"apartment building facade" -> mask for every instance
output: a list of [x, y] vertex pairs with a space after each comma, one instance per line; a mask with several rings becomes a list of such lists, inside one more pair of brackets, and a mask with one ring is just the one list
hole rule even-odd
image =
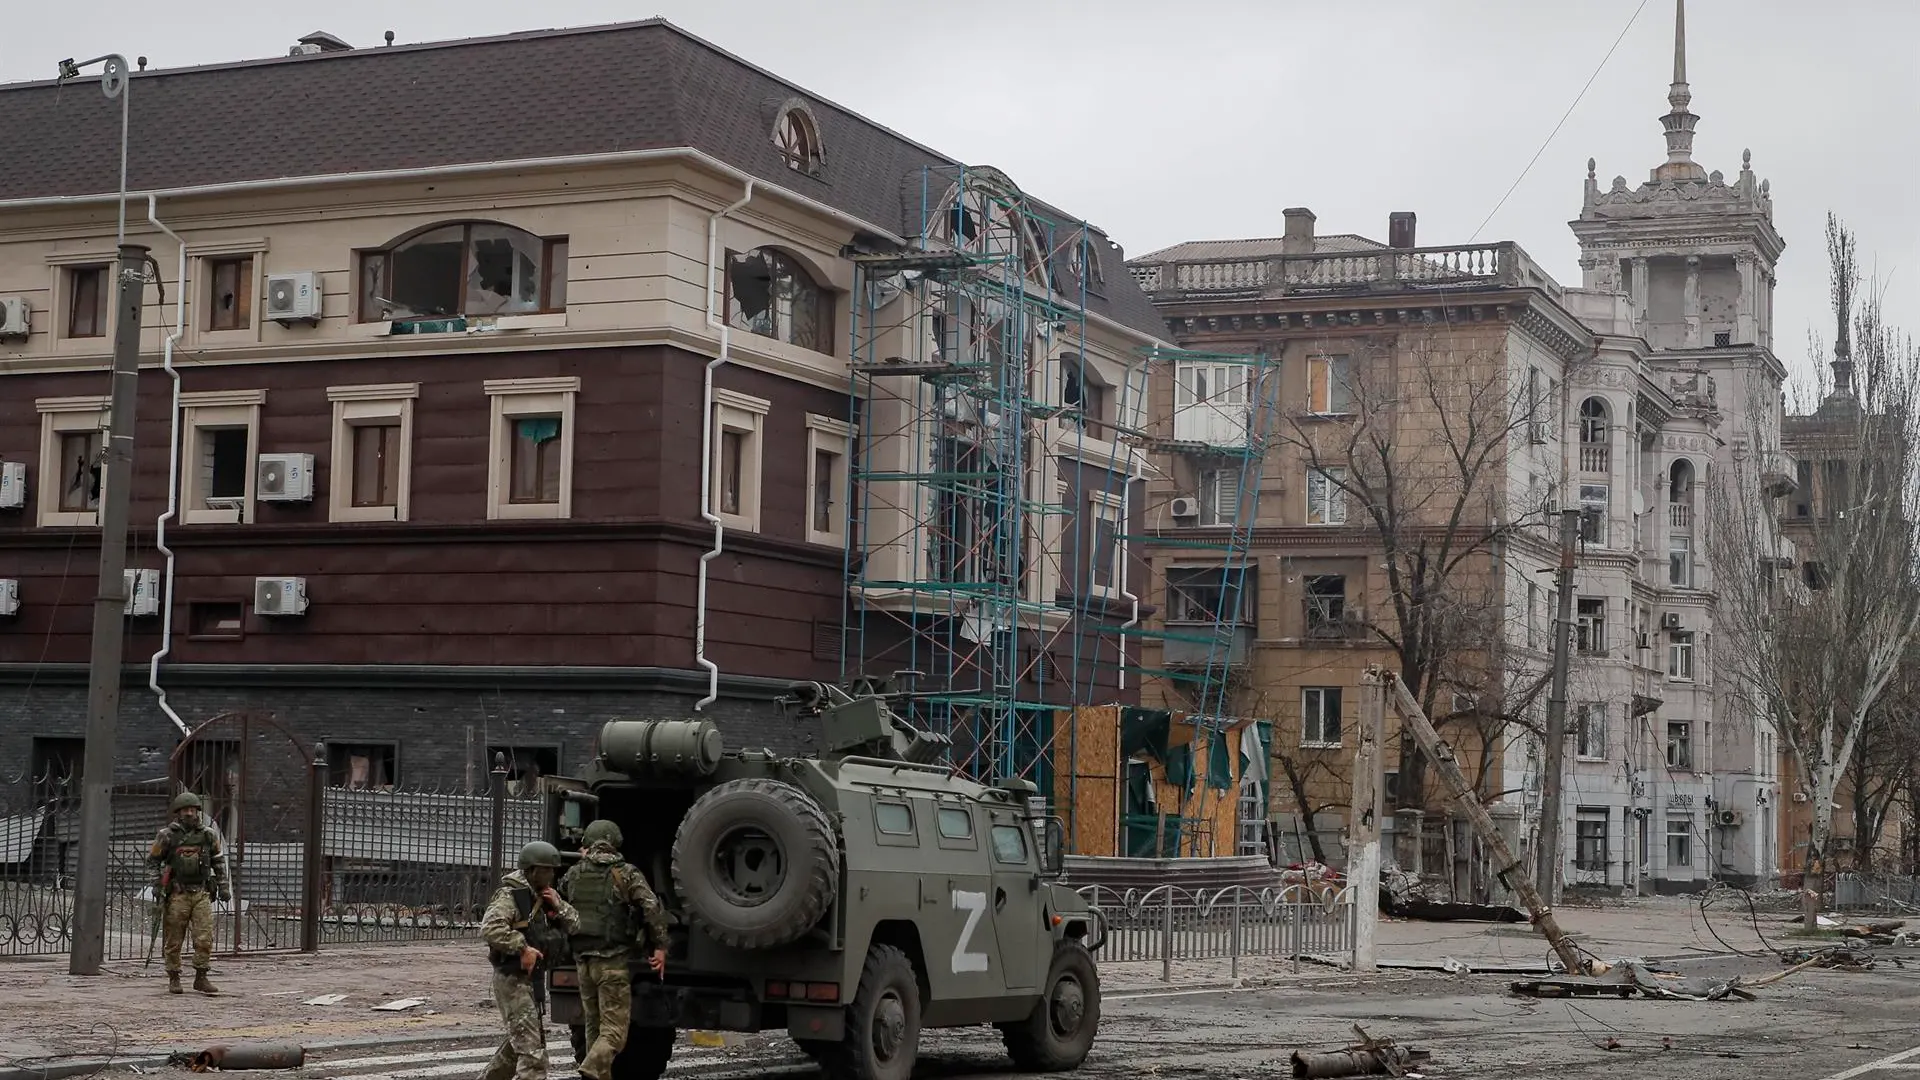
[[[363, 784], [474, 784], [503, 753], [516, 777], [580, 766], [607, 718], [664, 713], [714, 716], [733, 745], [806, 746], [772, 700], [788, 681], [922, 670], [921, 690], [976, 695], [933, 716], [983, 772], [1033, 767], [986, 738], [1016, 698], [1028, 708], [1123, 699], [1122, 590], [1129, 462], [1098, 425], [1115, 423], [1120, 389], [1163, 327], [1104, 233], [1023, 195], [1008, 176], [948, 158], [658, 20], [607, 27], [358, 49], [319, 34], [281, 58], [134, 74], [128, 239], [151, 247], [138, 398], [120, 772], [158, 776], [185, 729], [233, 709], [269, 712], [307, 742], [324, 740]], [[19, 129], [0, 175], [0, 295], [16, 319], [0, 337], [0, 451], [11, 495], [0, 508], [0, 758], [71, 762], [81, 736], [113, 311], [118, 115], [85, 80], [0, 87]], [[1100, 502], [1104, 531], [1066, 504], [1017, 519], [1024, 547], [982, 532], [1016, 489]], [[502, 72], [516, 72], [517, 108], [554, 122], [475, 126], [471, 102], [497, 96]], [[370, 134], [357, 103], [379, 101], [445, 121]], [[930, 670], [923, 658], [961, 634], [993, 645]], [[973, 454], [965, 486], [935, 447]]]
[[[1480, 788], [1525, 842], [1537, 835], [1545, 673], [1551, 663], [1558, 508], [1581, 510], [1572, 620], [1573, 657], [1560, 826], [1565, 884], [1610, 889], [1688, 891], [1715, 879], [1754, 882], [1776, 866], [1777, 748], [1763, 715], [1716, 665], [1706, 490], [1752, 454], [1769, 496], [1793, 491], [1796, 470], [1780, 448], [1782, 366], [1772, 353], [1772, 286], [1783, 242], [1772, 226], [1770, 190], [1745, 160], [1734, 180], [1695, 164], [1681, 13], [1665, 128], [1669, 158], [1638, 188], [1618, 177], [1603, 190], [1590, 163], [1581, 213], [1571, 225], [1581, 248], [1582, 286], [1563, 288], [1513, 244], [1417, 247], [1411, 214], [1393, 214], [1386, 244], [1347, 234], [1315, 237], [1307, 211], [1290, 211], [1284, 238], [1180, 244], [1131, 264], [1180, 344], [1270, 357], [1277, 425], [1238, 429], [1261, 447], [1259, 511], [1247, 534], [1249, 584], [1236, 617], [1249, 628], [1239, 706], [1275, 719], [1274, 817], [1279, 831], [1330, 833], [1345, 816], [1357, 673], [1370, 661], [1392, 665], [1413, 590], [1387, 567], [1407, 558], [1409, 532], [1452, 536], [1476, 554], [1439, 601], [1492, 615], [1455, 624], [1467, 653], [1433, 708], [1462, 760], [1489, 771]], [[1174, 521], [1150, 494], [1148, 528], [1169, 542], [1149, 553], [1165, 619], [1181, 614], [1182, 532], [1217, 520]], [[1499, 437], [1467, 500], [1462, 472], [1423, 463], [1421, 446], [1465, 446], [1469, 396]], [[1180, 445], [1156, 456], [1152, 491], [1207, 500], [1208, 476]], [[1442, 523], [1386, 505], [1460, 510]], [[1444, 796], [1429, 782], [1422, 804], [1401, 811], [1437, 811]], [[1344, 481], [1367, 473], [1366, 492]]]

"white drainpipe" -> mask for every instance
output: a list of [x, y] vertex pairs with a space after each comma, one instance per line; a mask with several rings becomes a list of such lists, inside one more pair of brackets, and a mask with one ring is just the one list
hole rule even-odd
[[174, 587], [175, 555], [166, 542], [166, 526], [176, 513], [180, 443], [180, 377], [173, 365], [174, 348], [183, 333], [187, 261], [185, 241], [157, 218], [157, 197], [148, 194], [148, 220], [177, 244], [179, 249], [174, 326], [165, 337], [163, 348], [163, 369], [171, 380], [169, 423], [170, 439], [168, 467], [167, 508], [156, 521], [156, 549], [165, 557], [165, 574], [162, 606], [162, 638], [160, 646], [149, 660], [149, 685], [161, 710], [185, 736], [192, 730], [170, 705], [159, 681], [159, 665], [170, 650]]
[[728, 361], [730, 350], [730, 328], [718, 312], [718, 282], [721, 271], [718, 230], [720, 221], [749, 202], [753, 195], [755, 180], [748, 178], [741, 198], [710, 216], [707, 230], [708, 252], [706, 306], [707, 325], [718, 330], [719, 354], [706, 365], [704, 373], [702, 407], [703, 433], [701, 471], [702, 517], [713, 525], [713, 547], [699, 559], [696, 619], [696, 661], [709, 675], [709, 693], [694, 705], [699, 712], [718, 698], [719, 666], [706, 656], [707, 595], [710, 562], [723, 552], [724, 525], [715, 511], [712, 487], [712, 467], [714, 454], [713, 403], [715, 369]]

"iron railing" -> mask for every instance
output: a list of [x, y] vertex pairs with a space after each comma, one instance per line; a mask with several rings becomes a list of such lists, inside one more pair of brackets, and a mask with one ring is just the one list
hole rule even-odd
[[1355, 909], [1351, 887], [1325, 892], [1298, 884], [1257, 890], [1236, 885], [1214, 890], [1189, 890], [1167, 885], [1121, 892], [1096, 884], [1077, 890], [1099, 914], [1106, 935], [1097, 955], [1102, 963], [1160, 962], [1163, 981], [1172, 982], [1175, 961], [1229, 960], [1231, 977], [1239, 978], [1241, 958], [1288, 959], [1297, 973], [1303, 959], [1350, 964], [1355, 942]]
[[1834, 907], [1841, 910], [1872, 911], [1910, 915], [1920, 912], [1920, 877], [1907, 875], [1869, 874], [1843, 872], [1834, 876]]

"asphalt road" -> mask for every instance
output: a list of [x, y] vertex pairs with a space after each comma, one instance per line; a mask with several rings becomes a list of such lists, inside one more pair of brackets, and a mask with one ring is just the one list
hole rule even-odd
[[[1367, 981], [1345, 978], [1253, 990], [1135, 994], [1106, 1000], [1100, 1037], [1076, 1080], [1176, 1077], [1208, 1080], [1289, 1075], [1292, 1051], [1334, 1049], [1354, 1039], [1353, 1025], [1432, 1055], [1418, 1071], [1427, 1078], [1575, 1079], [1630, 1076], [1638, 1080], [1906, 1080], [1920, 1075], [1920, 964], [1905, 970], [1884, 962], [1884, 969], [1865, 973], [1807, 971], [1757, 991], [1760, 1000], [1705, 1003], [1630, 999], [1527, 1000], [1508, 993], [1509, 977], [1398, 974]], [[388, 1080], [478, 1077], [489, 1048], [470, 1044], [317, 1055], [298, 1073], [226, 1074], [235, 1077]], [[819, 1074], [783, 1037], [765, 1036], [726, 1050], [683, 1046], [667, 1076], [707, 1080], [768, 1080]], [[925, 1033], [919, 1080], [1010, 1080], [1012, 1073], [991, 1028]], [[1686, 967], [1690, 975], [1767, 974], [1778, 962], [1739, 960]], [[556, 1039], [551, 1052], [553, 1080], [574, 1077], [571, 1055]]]

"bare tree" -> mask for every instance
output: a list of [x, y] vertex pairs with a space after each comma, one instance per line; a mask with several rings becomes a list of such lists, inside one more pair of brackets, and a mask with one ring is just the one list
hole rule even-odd
[[[1349, 395], [1343, 406], [1286, 415], [1272, 441], [1293, 448], [1306, 466], [1309, 504], [1366, 533], [1381, 557], [1389, 611], [1370, 610], [1365, 631], [1396, 653], [1401, 677], [1430, 717], [1471, 716], [1486, 721], [1505, 720], [1507, 709], [1436, 708], [1443, 690], [1493, 702], [1509, 697], [1500, 654], [1507, 619], [1491, 556], [1495, 547], [1544, 522], [1545, 492], [1532, 498], [1533, 505], [1515, 505], [1507, 490], [1509, 452], [1525, 443], [1536, 405], [1525, 386], [1514, 386], [1504, 349], [1463, 348], [1464, 334], [1437, 333], [1397, 350], [1391, 342], [1353, 360], [1353, 372], [1327, 393]], [[1410, 733], [1402, 733], [1398, 758], [1400, 805], [1424, 807], [1426, 763]]]
[[[1795, 500], [1811, 506], [1806, 518], [1783, 521], [1774, 500], [1763, 496], [1762, 474], [1783, 468], [1759, 424], [1745, 436], [1746, 451], [1708, 492], [1720, 647], [1733, 677], [1777, 733], [1813, 812], [1802, 904], [1811, 927], [1829, 860], [1835, 794], [1871, 723], [1889, 701], [1888, 693], [1920, 629], [1920, 587], [1914, 576], [1915, 539], [1909, 513], [1915, 484], [1920, 353], [1883, 323], [1873, 293], [1861, 300], [1853, 235], [1829, 215], [1828, 246], [1836, 327], [1833, 390], [1813, 415], [1788, 418], [1799, 452], [1811, 458], [1816, 491]], [[1763, 417], [1773, 403], [1755, 400], [1748, 413]], [[1801, 575], [1787, 578], [1782, 569], [1797, 563]]]

